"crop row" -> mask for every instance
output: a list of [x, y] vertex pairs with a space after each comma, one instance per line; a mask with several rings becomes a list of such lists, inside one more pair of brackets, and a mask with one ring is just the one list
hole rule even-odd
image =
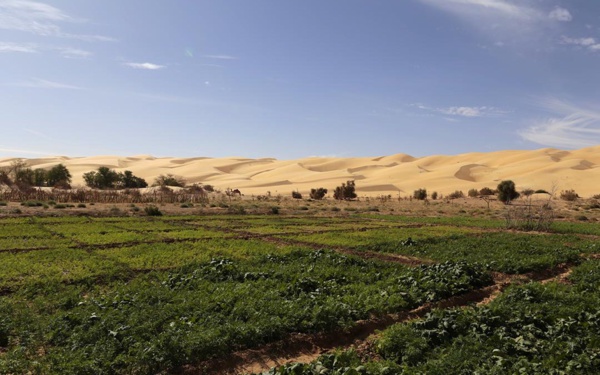
[[365, 362], [353, 351], [345, 351], [323, 356], [311, 364], [296, 364], [275, 368], [262, 374], [280, 375], [287, 374], [307, 375], [312, 374], [362, 374], [366, 375], [443, 373], [454, 374], [593, 374], [600, 368], [600, 292], [597, 287], [600, 280], [600, 261], [589, 261], [576, 268], [569, 278], [570, 284], [556, 283], [532, 283], [508, 288], [502, 295], [486, 306], [467, 309], [434, 310], [422, 319], [393, 326], [382, 333], [373, 346], [375, 352], [382, 360]]
[[222, 257], [202, 262], [190, 262], [176, 271], [147, 273], [124, 282], [118, 280], [102, 285], [70, 285], [46, 283], [44, 292], [35, 293], [25, 290], [0, 300], [0, 344], [5, 352], [0, 358], [0, 373], [48, 373], [73, 374], [154, 373], [226, 354], [237, 349], [259, 345], [280, 339], [293, 332], [319, 332], [348, 327], [358, 320], [410, 308], [486, 285], [491, 282], [490, 276], [480, 268], [461, 263], [451, 263], [413, 268], [340, 255], [332, 252], [296, 250], [235, 259]]

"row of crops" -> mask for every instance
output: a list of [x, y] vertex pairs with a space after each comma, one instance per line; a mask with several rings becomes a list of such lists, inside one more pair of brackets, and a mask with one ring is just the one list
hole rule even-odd
[[[350, 328], [358, 321], [396, 313], [491, 285], [491, 272], [523, 273], [548, 269], [564, 263], [580, 264], [586, 255], [598, 252], [592, 227], [564, 227], [554, 234], [532, 235], [500, 232], [498, 222], [469, 219], [465, 222], [358, 215], [344, 218], [255, 216], [111, 217], [32, 217], [0, 218], [0, 373], [81, 374], [119, 374], [168, 372], [247, 348], [253, 348], [285, 338], [294, 333], [330, 332]], [[394, 351], [391, 338], [378, 354], [393, 366], [422, 366], [441, 344], [429, 340], [417, 360], [403, 361]], [[423, 264], [416, 267], [377, 259], [373, 253], [422, 258]], [[347, 370], [366, 366], [355, 353], [342, 353], [331, 362], [347, 364]], [[284, 373], [310, 373], [323, 363], [278, 369]], [[411, 335], [399, 332], [418, 348], [426, 344], [413, 331]]]
[[369, 353], [361, 353], [349, 350], [322, 356], [311, 364], [292, 364], [271, 369], [263, 374], [277, 375], [292, 374], [302, 375], [319, 374], [344, 375], [440, 374], [597, 374], [600, 367], [600, 292], [597, 287], [600, 280], [600, 261], [594, 260], [585, 263], [574, 269], [566, 284], [555, 282], [546, 284], [534, 283], [511, 287], [488, 305], [481, 307], [443, 310], [434, 310], [422, 319], [395, 325], [382, 332], [374, 342]]

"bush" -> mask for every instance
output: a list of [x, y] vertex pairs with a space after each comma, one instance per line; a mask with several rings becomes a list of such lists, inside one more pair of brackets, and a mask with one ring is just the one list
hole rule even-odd
[[345, 183], [342, 183], [342, 185], [335, 188], [334, 194], [334, 198], [337, 200], [351, 200], [356, 198], [357, 196], [355, 192], [355, 182], [351, 180], [350, 180]]
[[479, 194], [481, 196], [490, 196], [495, 194], [495, 191], [487, 187], [483, 187], [485, 188], [480, 189]]
[[520, 194], [523, 196], [528, 197], [534, 194], [536, 192], [532, 189], [523, 189]]
[[328, 191], [327, 189], [323, 188], [320, 188], [316, 189], [311, 189], [310, 196], [310, 198], [316, 200], [320, 200], [324, 198]]
[[413, 198], [420, 200], [424, 200], [427, 199], [427, 190], [422, 188], [421, 189], [415, 190], [413, 194]]
[[545, 190], [541, 189], [537, 189], [539, 190], [535, 190], [534, 194], [551, 194]]
[[108, 189], [115, 188], [117, 183], [119, 180], [119, 174], [113, 170], [105, 166], [101, 166], [96, 171], [92, 171], [84, 173], [83, 177], [85, 182], [87, 186], [91, 188], [104, 189]]
[[165, 187], [163, 186], [180, 187], [185, 187], [186, 183], [185, 179], [181, 177], [175, 176], [171, 174], [166, 174], [168, 175], [160, 175], [156, 178], [153, 186], [158, 186]]
[[561, 191], [560, 196], [561, 199], [567, 201], [574, 201], [578, 199], [579, 197], [577, 193], [574, 190], [570, 189], [572, 190]]
[[162, 216], [162, 213], [159, 208], [153, 205], [149, 205], [151, 206], [146, 206], [144, 209], [145, 213], [149, 216]]
[[514, 182], [510, 180], [505, 180], [500, 182], [497, 188], [498, 194], [498, 199], [505, 204], [509, 204], [512, 200], [517, 199], [520, 195], [516, 190]]
[[434, 191], [431, 195], [432, 200], [436, 200], [438, 198], [438, 194], [437, 191]]
[[79, 203], [77, 206], [77, 208], [86, 208], [86, 205], [83, 203]]
[[448, 198], [451, 199], [455, 199], [464, 198], [464, 193], [462, 191], [458, 190], [456, 190], [456, 191], [448, 195]]
[[274, 206], [272, 207], [271, 208], [271, 213], [277, 215], [275, 214], [279, 214], [279, 207]]
[[468, 196], [474, 198], [479, 196], [479, 192], [478, 190], [473, 188], [473, 189], [468, 190]]
[[297, 191], [292, 191], [292, 198], [297, 199], [302, 199], [302, 194]]
[[215, 190], [213, 186], [208, 184], [206, 184], [202, 186], [205, 191], [208, 192], [214, 192]]

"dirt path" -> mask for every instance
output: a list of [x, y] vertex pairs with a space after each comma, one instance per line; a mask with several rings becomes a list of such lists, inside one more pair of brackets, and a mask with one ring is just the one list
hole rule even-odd
[[438, 308], [442, 309], [460, 307], [474, 304], [481, 306], [488, 304], [498, 297], [504, 289], [510, 285], [533, 281], [545, 283], [553, 281], [565, 282], [571, 271], [571, 265], [561, 265], [552, 269], [520, 275], [510, 275], [499, 273], [493, 273], [494, 284], [489, 286], [433, 303], [428, 303], [411, 310], [397, 314], [391, 314], [375, 319], [358, 321], [355, 326], [346, 331], [338, 331], [311, 335], [307, 334], [293, 334], [283, 340], [268, 344], [259, 348], [240, 351], [233, 353], [226, 358], [207, 361], [194, 366], [187, 366], [180, 370], [182, 374], [227, 375], [267, 372], [272, 367], [298, 362], [307, 363], [317, 359], [320, 355], [337, 348], [360, 347], [373, 340], [373, 336], [377, 331], [385, 329], [394, 324], [421, 318], [434, 309]]

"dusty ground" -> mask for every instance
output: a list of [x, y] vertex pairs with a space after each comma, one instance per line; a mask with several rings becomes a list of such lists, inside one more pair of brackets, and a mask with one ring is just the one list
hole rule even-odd
[[[377, 197], [361, 197], [353, 201], [339, 201], [329, 198], [319, 201], [278, 196], [272, 197], [259, 196], [228, 197], [223, 194], [212, 194], [206, 204], [183, 205], [179, 203], [155, 204], [163, 214], [174, 215], [205, 214], [273, 214], [274, 210], [279, 214], [295, 215], [346, 216], [356, 213], [364, 213], [427, 217], [476, 217], [498, 219], [504, 219], [508, 209], [528, 203], [521, 199], [514, 202], [514, 206], [507, 206], [497, 201], [488, 202], [478, 198], [444, 199], [423, 201], [412, 199], [385, 196]], [[1, 202], [0, 207], [0, 216], [45, 215], [145, 215], [144, 208], [151, 204], [140, 204], [84, 203], [85, 207], [78, 207], [78, 203], [70, 203], [74, 207], [59, 208], [44, 201], [45, 206], [27, 207], [18, 202]], [[579, 199], [573, 203], [555, 199], [550, 201], [555, 220], [583, 221], [596, 222], [600, 221], [600, 205], [596, 199]], [[534, 206], [540, 206], [548, 202], [547, 198], [530, 201]]]

